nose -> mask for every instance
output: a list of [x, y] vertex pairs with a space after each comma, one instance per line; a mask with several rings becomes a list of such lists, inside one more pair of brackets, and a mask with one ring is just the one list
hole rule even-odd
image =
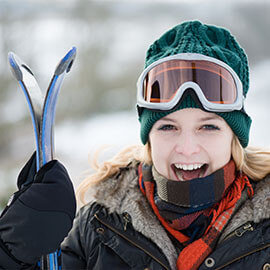
[[177, 153], [187, 157], [191, 157], [192, 155], [197, 154], [200, 152], [200, 144], [198, 139], [195, 134], [194, 134], [191, 132], [182, 132], [179, 136], [175, 145], [175, 150]]

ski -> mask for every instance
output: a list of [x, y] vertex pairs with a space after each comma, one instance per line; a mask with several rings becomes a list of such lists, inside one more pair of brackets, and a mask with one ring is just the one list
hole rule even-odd
[[37, 166], [37, 171], [40, 167], [40, 162], [39, 164], [41, 150], [41, 146], [39, 141], [40, 135], [40, 128], [42, 113], [43, 102], [44, 98], [36, 80], [30, 68], [25, 64], [23, 62], [15, 53], [9, 52], [8, 54], [8, 58], [12, 73], [17, 80], [26, 98], [30, 112], [31, 117], [32, 121], [35, 139], [36, 146]]
[[[76, 48], [72, 47], [64, 57], [60, 61], [57, 65], [44, 98], [32, 71], [17, 55], [12, 52], [8, 53], [8, 58], [12, 73], [18, 82], [26, 98], [30, 112], [33, 126], [36, 146], [37, 166], [37, 171], [46, 163], [53, 159], [54, 155], [54, 137], [53, 130], [55, 115], [57, 98], [65, 76], [70, 70], [76, 56]], [[58, 270], [58, 257], [59, 251], [43, 256], [39, 262], [41, 269]]]
[[76, 49], [74, 46], [60, 61], [56, 68], [53, 76], [49, 85], [44, 102], [42, 116], [41, 121], [40, 136], [41, 144], [41, 156], [40, 158], [42, 165], [53, 159], [54, 153], [54, 149], [53, 130], [55, 115], [56, 104], [59, 92], [65, 76], [70, 70], [74, 60], [76, 56]]

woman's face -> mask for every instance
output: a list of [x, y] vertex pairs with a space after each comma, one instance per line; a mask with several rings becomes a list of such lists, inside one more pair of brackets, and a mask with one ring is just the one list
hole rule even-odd
[[153, 126], [149, 134], [149, 138], [151, 147], [152, 161], [157, 171], [167, 179], [179, 181], [185, 181], [209, 175], [227, 164], [231, 158], [231, 145], [233, 136], [233, 132], [224, 119], [214, 113], [210, 113], [194, 108], [186, 108], [170, 114], [158, 120]]

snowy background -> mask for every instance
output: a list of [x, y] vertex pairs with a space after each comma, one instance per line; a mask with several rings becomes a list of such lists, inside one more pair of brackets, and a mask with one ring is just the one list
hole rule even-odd
[[66, 77], [58, 100], [55, 134], [56, 156], [67, 168], [76, 187], [82, 180], [86, 170], [89, 170], [89, 162], [94, 152], [104, 145], [110, 145], [109, 150], [104, 153], [101, 159], [108, 158], [127, 145], [140, 143], [139, 136], [139, 126], [135, 109], [136, 81], [143, 67], [145, 53], [149, 45], [168, 29], [185, 20], [198, 19], [206, 23], [223, 26], [231, 30], [248, 54], [251, 67], [250, 74], [250, 90], [246, 103], [246, 110], [253, 119], [250, 144], [270, 148], [269, 129], [269, 105], [270, 43], [270, 1], [255, 1], [240, 0], [234, 1], [198, 0], [130, 1], [82, 1], [76, 0], [70, 1], [50, 0], [38, 1], [0, 0], [0, 74], [0, 207], [15, 189], [16, 178], [20, 169], [34, 150], [31, 121], [24, 97], [16, 82], [12, 77], [7, 64], [7, 53], [14, 50], [33, 70], [42, 90], [46, 90], [55, 67], [60, 59], [70, 47], [76, 46], [78, 51], [76, 60], [71, 71]]

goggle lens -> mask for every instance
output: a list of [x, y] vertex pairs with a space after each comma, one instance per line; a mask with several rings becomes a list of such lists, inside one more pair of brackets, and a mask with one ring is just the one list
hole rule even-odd
[[180, 86], [186, 82], [193, 82], [199, 85], [205, 97], [209, 102], [221, 104], [233, 104], [237, 98], [237, 88], [234, 79], [229, 71], [223, 67], [211, 62], [198, 60], [181, 60], [170, 60], [159, 64], [151, 69], [144, 78], [143, 87], [143, 96], [145, 101], [153, 103], [161, 103], [168, 102], [173, 99]]

